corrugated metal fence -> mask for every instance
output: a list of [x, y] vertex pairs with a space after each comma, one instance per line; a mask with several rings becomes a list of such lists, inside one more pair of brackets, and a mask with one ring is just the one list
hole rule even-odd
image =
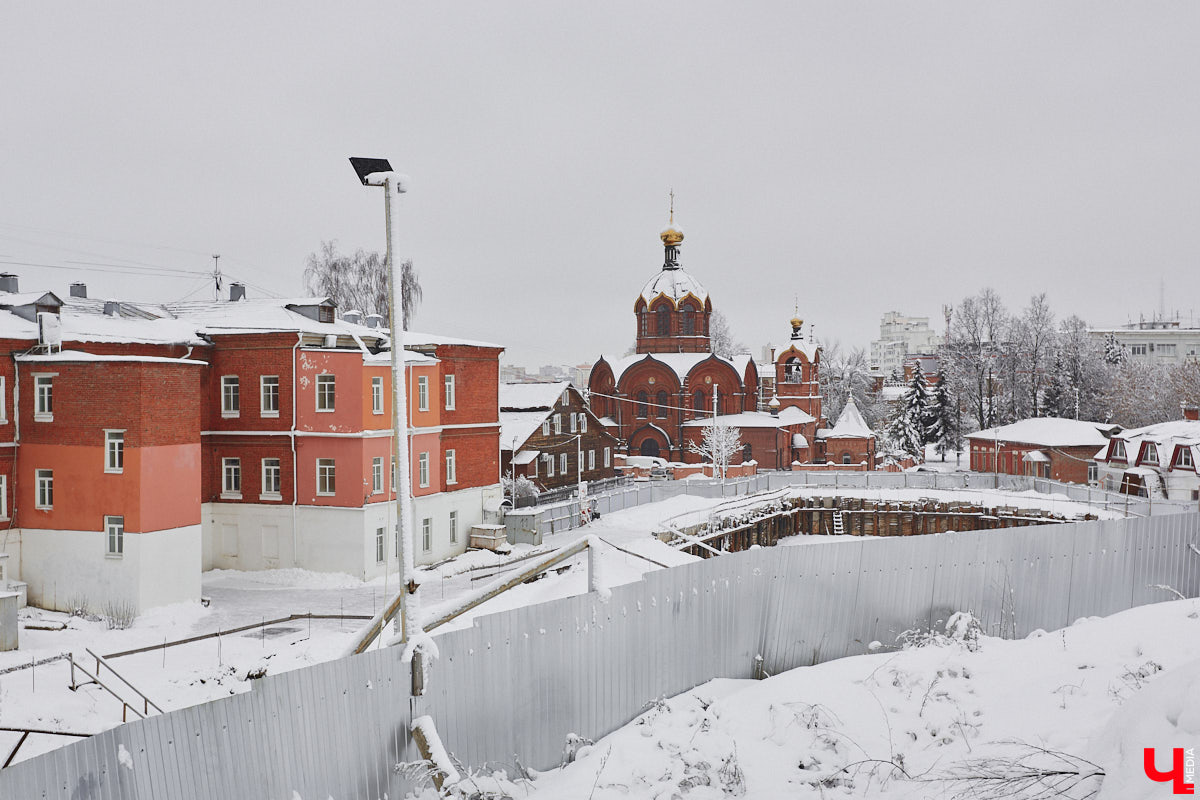
[[874, 639], [890, 645], [904, 629], [934, 626], [956, 610], [973, 611], [989, 632], [1015, 636], [1172, 597], [1163, 585], [1193, 597], [1200, 589], [1200, 515], [1190, 514], [915, 537], [870, 539], [753, 550], [650, 573], [640, 582], [615, 588], [606, 603], [593, 593], [478, 618], [472, 627], [437, 636], [439, 652], [426, 697], [409, 697], [409, 671], [394, 648], [264, 678], [252, 692], [123, 726], [0, 772], [0, 798], [122, 799], [203, 798], [363, 799], [400, 798], [411, 785], [392, 767], [418, 758], [408, 733], [410, 719], [431, 713], [447, 748], [466, 765], [557, 765], [567, 733], [597, 738], [626, 723], [656, 697], [673, 695], [714, 677], [753, 677], [755, 655], [761, 655], [768, 673], [863, 652]]

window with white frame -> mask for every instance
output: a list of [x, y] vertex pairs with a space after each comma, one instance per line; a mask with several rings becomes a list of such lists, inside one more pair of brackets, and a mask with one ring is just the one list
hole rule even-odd
[[372, 494], [378, 494], [384, 492], [384, 461], [383, 457], [374, 457], [372, 463]]
[[429, 411], [428, 396], [428, 376], [418, 376], [417, 381], [417, 407], [419, 411]]
[[6, 380], [4, 376], [0, 376], [0, 424], [7, 423], [7, 410], [6, 385]]
[[552, 418], [553, 422], [553, 429], [555, 434], [562, 434], [562, 423], [561, 414], [555, 413]]
[[432, 550], [432, 518], [423, 518], [422, 523], [422, 543], [423, 551], [428, 552]]
[[588, 450], [587, 463], [588, 464], [587, 468], [589, 471], [595, 469], [595, 450]]
[[38, 469], [35, 474], [36, 476], [36, 496], [35, 507], [39, 509], [52, 509], [54, 496], [54, 479], [52, 470]]
[[550, 436], [550, 421], [546, 420], [542, 422], [542, 436]]
[[333, 412], [335, 409], [335, 376], [331, 374], [323, 374], [316, 377], [316, 410], [319, 412]]
[[384, 390], [382, 377], [372, 377], [371, 382], [372, 414], [384, 414]]
[[1123, 440], [1118, 439], [1113, 443], [1112, 459], [1127, 460], [1126, 452]]
[[577, 415], [572, 411], [569, 415], [570, 417], [569, 429], [570, 433], [578, 433]]
[[8, 508], [7, 485], [7, 476], [0, 473], [0, 519], [9, 519]]
[[35, 421], [53, 421], [53, 375], [35, 375], [35, 410], [34, 417]]
[[123, 516], [105, 516], [106, 544], [106, 556], [113, 557], [121, 557], [123, 554], [124, 524], [124, 520]]
[[1178, 467], [1193, 468], [1195, 466], [1190, 447], [1184, 446], [1179, 449], [1179, 454], [1174, 465]]
[[456, 544], [458, 540], [458, 511], [451, 511], [449, 514], [449, 540], [451, 544]]
[[242, 479], [240, 463], [240, 458], [232, 457], [222, 458], [222, 498], [237, 499], [241, 498]]
[[260, 416], [267, 418], [274, 418], [279, 416], [280, 407], [279, 376], [269, 375], [260, 376]]
[[392, 492], [396, 491], [398, 484], [398, 472], [396, 459], [393, 456], [390, 461], [391, 490]]
[[456, 401], [455, 390], [455, 375], [446, 375], [444, 378], [445, 410], [454, 410]]
[[239, 376], [227, 376], [221, 377], [221, 406], [222, 416], [228, 418], [240, 416], [240, 391]]
[[1142, 463], [1153, 465], [1158, 465], [1159, 461], [1157, 447], [1154, 443], [1146, 443]]
[[383, 527], [377, 527], [375, 533], [375, 540], [376, 562], [382, 564], [385, 560], [385, 537], [386, 529]]
[[1094, 462], [1087, 464], [1087, 481], [1090, 485], [1096, 483], [1098, 479], [1098, 465]]
[[316, 460], [317, 474], [317, 494], [321, 496], [331, 496], [336, 494], [336, 487], [335, 460], [330, 458], [321, 458]]
[[585, 413], [579, 412], [579, 419], [580, 433], [587, 433], [587, 418]]
[[564, 389], [561, 396], [560, 400], [563, 405], [569, 405], [569, 389]]
[[546, 471], [547, 477], [555, 477], [555, 460], [553, 455], [546, 455]]
[[604, 467], [611, 467], [611, 449], [607, 447], [604, 450]]
[[453, 484], [457, 483], [456, 466], [456, 451], [452, 449], [448, 449], [445, 453], [446, 481], [447, 484]]
[[1141, 344], [1134, 344], [1130, 345], [1130, 349], [1131, 355], [1140, 356], [1148, 355], [1148, 345], [1143, 343]]
[[281, 495], [281, 461], [277, 458], [265, 458], [261, 460], [262, 472], [261, 499], [279, 499]]
[[560, 474], [565, 476], [568, 472], [568, 454], [563, 452], [560, 456]]
[[124, 440], [124, 430], [105, 430], [105, 473], [123, 473]]
[[423, 452], [418, 455], [418, 483], [420, 487], [429, 487], [429, 456], [428, 452]]

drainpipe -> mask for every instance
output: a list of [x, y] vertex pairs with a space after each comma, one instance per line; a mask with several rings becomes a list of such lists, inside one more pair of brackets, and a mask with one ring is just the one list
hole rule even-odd
[[290, 432], [290, 440], [293, 468], [292, 534], [293, 546], [293, 566], [298, 567], [298, 536], [297, 525], [298, 503], [298, 471], [296, 442], [297, 420], [297, 391], [298, 349], [303, 340], [303, 332], [297, 332], [297, 341], [293, 348], [292, 371], [292, 394], [291, 398], [292, 422]]

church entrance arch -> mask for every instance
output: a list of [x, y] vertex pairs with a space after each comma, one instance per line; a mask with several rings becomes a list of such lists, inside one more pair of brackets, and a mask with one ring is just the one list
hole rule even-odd
[[647, 438], [642, 443], [640, 449], [640, 455], [645, 456], [656, 457], [660, 457], [660, 447], [658, 442], [652, 438]]

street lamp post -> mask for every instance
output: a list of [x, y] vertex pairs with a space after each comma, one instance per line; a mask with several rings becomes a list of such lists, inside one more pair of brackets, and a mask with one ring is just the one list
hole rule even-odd
[[411, 578], [411, 553], [408, 538], [411, 525], [412, 506], [407, 439], [407, 395], [403, 348], [402, 283], [397, 273], [393, 247], [393, 230], [391, 204], [392, 187], [398, 194], [407, 192], [407, 178], [394, 172], [386, 159], [351, 157], [350, 161], [362, 185], [384, 188], [386, 233], [386, 258], [390, 301], [389, 315], [391, 342], [391, 363], [393, 378], [392, 455], [396, 468], [393, 487], [397, 498], [396, 530], [397, 556], [401, 572], [398, 611], [399, 642], [404, 643], [409, 639], [407, 596], [411, 588], [407, 583]]

